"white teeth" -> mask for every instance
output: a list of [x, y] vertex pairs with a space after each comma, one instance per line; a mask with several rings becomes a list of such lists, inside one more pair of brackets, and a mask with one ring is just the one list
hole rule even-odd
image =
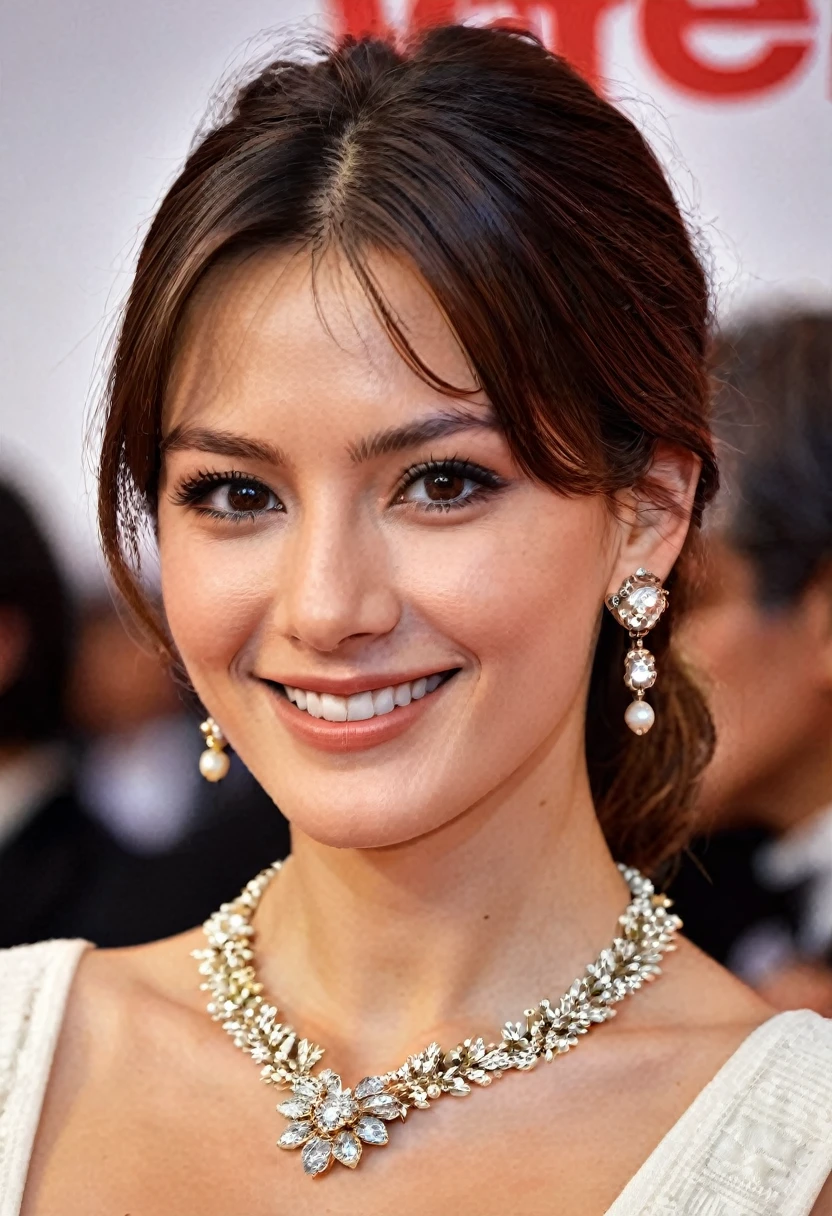
[[368, 691], [350, 696], [347, 701], [347, 719], [350, 721], [357, 721], [368, 720], [374, 716], [374, 710], [372, 693]]
[[392, 687], [388, 687], [375, 691], [372, 693], [374, 710], [376, 716], [382, 716], [392, 712], [395, 707], [394, 696], [394, 691]]
[[288, 699], [315, 718], [327, 720], [331, 722], [362, 721], [389, 714], [397, 707], [406, 707], [413, 700], [418, 700], [437, 689], [442, 682], [442, 674], [434, 674], [429, 677], [422, 677], [414, 681], [356, 694], [347, 698], [329, 693], [318, 693], [286, 685], [282, 686]]
[[322, 715], [325, 720], [336, 722], [345, 722], [347, 719], [347, 703], [346, 698], [331, 694], [321, 694]]

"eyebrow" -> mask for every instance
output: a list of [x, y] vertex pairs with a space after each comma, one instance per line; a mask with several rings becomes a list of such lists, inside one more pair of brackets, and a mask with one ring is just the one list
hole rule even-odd
[[348, 447], [348, 452], [354, 463], [360, 463], [413, 447], [428, 441], [474, 429], [502, 430], [494, 411], [489, 408], [476, 411], [457, 409], [443, 411], [405, 425], [386, 429], [364, 438]]
[[193, 450], [280, 465], [285, 462], [285, 457], [279, 448], [267, 442], [219, 430], [194, 427], [175, 426], [161, 442], [161, 454], [179, 450]]
[[[354, 463], [361, 463], [413, 447], [425, 442], [474, 429], [501, 430], [501, 425], [491, 408], [474, 411], [461, 409], [446, 410], [402, 426], [382, 430], [349, 445], [347, 452]], [[285, 454], [276, 446], [261, 440], [220, 430], [178, 425], [161, 441], [161, 451], [163, 455], [173, 451], [192, 450], [238, 458], [244, 460], [258, 460], [278, 467], [286, 462]]]

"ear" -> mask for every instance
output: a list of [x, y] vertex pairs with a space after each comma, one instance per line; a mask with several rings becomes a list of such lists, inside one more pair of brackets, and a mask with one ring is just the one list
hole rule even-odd
[[641, 483], [616, 495], [620, 532], [620, 544], [608, 593], [613, 594], [634, 571], [643, 567], [665, 581], [679, 555], [688, 532], [701, 465], [699, 458], [686, 449], [661, 441], [657, 446], [651, 466]]

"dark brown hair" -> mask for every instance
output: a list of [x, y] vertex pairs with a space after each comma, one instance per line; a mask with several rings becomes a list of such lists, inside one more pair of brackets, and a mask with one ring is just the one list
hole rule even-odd
[[810, 585], [832, 561], [832, 311], [782, 307], [749, 313], [720, 332], [712, 355], [718, 379], [715, 401], [715, 430], [724, 450], [724, 493], [720, 494], [717, 523], [728, 544], [753, 563], [758, 601], [766, 608], [777, 609], [795, 604]]
[[[305, 247], [314, 255], [335, 244], [352, 267], [403, 357], [440, 390], [457, 392], [418, 362], [367, 267], [367, 250], [395, 251], [418, 268], [454, 328], [501, 422], [515, 457], [528, 474], [566, 494], [606, 494], [644, 482], [658, 440], [682, 446], [702, 460], [694, 520], [715, 488], [716, 473], [707, 418], [708, 381], [705, 363], [708, 299], [706, 280], [660, 165], [633, 124], [533, 37], [506, 30], [449, 26], [428, 32], [406, 50], [380, 39], [346, 40], [325, 55], [276, 60], [238, 90], [226, 113], [198, 142], [158, 210], [142, 249], [112, 365], [100, 471], [100, 528], [116, 584], [146, 623], [164, 638], [139, 590], [137, 565], [142, 524], [154, 515], [163, 399], [183, 310], [202, 275], [218, 256], [273, 245]], [[695, 779], [711, 752], [711, 729], [706, 707], [669, 649], [670, 627], [663, 622], [651, 643], [661, 675], [652, 696], [658, 723], [649, 736], [636, 739], [624, 725], [623, 659], [628, 635], [604, 612], [590, 691], [586, 743], [592, 786], [604, 832], [616, 857], [651, 869], [687, 840]], [[567, 588], [553, 589], [553, 612], [560, 612]], [[680, 606], [678, 571], [670, 618]]]

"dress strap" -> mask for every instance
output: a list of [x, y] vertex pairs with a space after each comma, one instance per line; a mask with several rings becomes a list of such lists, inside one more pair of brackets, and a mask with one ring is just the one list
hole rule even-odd
[[81, 955], [88, 946], [85, 941], [65, 940], [47, 942], [0, 951], [0, 1216], [18, 1216], [41, 1109], [70, 987]]
[[664, 1138], [609, 1210], [607, 1216], [789, 1216], [808, 1216], [823, 1185], [832, 1170], [832, 1022], [806, 1010], [779, 1014], [754, 1030]]

